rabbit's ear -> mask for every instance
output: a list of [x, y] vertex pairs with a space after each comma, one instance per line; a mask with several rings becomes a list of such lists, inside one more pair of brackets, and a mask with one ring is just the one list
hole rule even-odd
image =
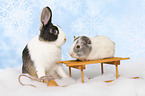
[[43, 8], [41, 15], [41, 23], [45, 25], [49, 22], [51, 22], [52, 13], [50, 8], [48, 7], [44, 7], [46, 8]]

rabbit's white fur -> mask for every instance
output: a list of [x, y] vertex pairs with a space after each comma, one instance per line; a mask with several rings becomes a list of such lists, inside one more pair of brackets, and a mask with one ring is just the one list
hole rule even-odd
[[64, 77], [68, 77], [68, 76], [64, 71], [61, 64], [57, 64], [57, 62], [61, 60], [61, 46], [65, 43], [66, 39], [65, 33], [62, 30], [59, 26], [57, 26], [59, 30], [59, 32], [58, 39], [55, 41], [51, 42], [41, 41], [39, 40], [39, 36], [34, 37], [33, 39], [29, 41], [28, 46], [28, 47], [32, 61], [34, 61], [34, 66], [35, 66], [38, 77], [39, 78], [48, 74], [54, 76], [54, 75], [58, 75], [63, 78]]
[[[91, 41], [92, 50], [91, 51], [87, 57], [84, 59], [89, 60], [93, 60], [107, 58], [114, 57], [115, 51], [115, 43], [107, 37], [103, 36], [98, 36], [94, 37], [89, 37], [89, 38]], [[72, 45], [70, 49], [69, 54], [74, 58], [76, 58], [75, 53], [74, 54], [73, 49], [75, 45], [77, 40], [72, 44]]]

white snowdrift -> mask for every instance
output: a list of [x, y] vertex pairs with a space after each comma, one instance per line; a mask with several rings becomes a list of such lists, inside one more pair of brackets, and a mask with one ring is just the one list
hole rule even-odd
[[[115, 68], [114, 66], [106, 65], [104, 67], [104, 75], [100, 75], [100, 66], [99, 64], [93, 65], [88, 65], [84, 73], [85, 75], [85, 82], [83, 85], [81, 82], [80, 75], [80, 71], [75, 69], [72, 70], [72, 77], [74, 78], [67, 78], [60, 80], [56, 80], [57, 83], [62, 86], [67, 85], [69, 86], [65, 87], [50, 87], [46, 86], [46, 84], [33, 81], [33, 82], [26, 78], [22, 78], [23, 83], [32, 84], [36, 85], [38, 87], [36, 88], [29, 86], [21, 86], [18, 81], [18, 77], [21, 73], [21, 68], [13, 68], [1, 69], [0, 72], [0, 96], [145, 96], [145, 64], [145, 60], [139, 60], [132, 62], [128, 62], [126, 61], [121, 63], [119, 67], [119, 75], [120, 75], [119, 79], [116, 79], [115, 78]], [[131, 77], [135, 77], [133, 76], [138, 76], [141, 78], [139, 79], [128, 79]], [[113, 80], [111, 79], [115, 79], [113, 82], [109, 83], [105, 83], [104, 81], [109, 80]], [[68, 74], [68, 69], [65, 65], [64, 67]], [[90, 78], [92, 79], [87, 79]]]

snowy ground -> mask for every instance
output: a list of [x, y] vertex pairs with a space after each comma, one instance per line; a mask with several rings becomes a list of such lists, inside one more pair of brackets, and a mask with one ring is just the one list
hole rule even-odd
[[[100, 66], [99, 64], [93, 65], [88, 65], [85, 71], [84, 70], [85, 78], [85, 82], [83, 85], [81, 82], [80, 75], [80, 71], [75, 69], [72, 70], [72, 77], [74, 78], [68, 78], [60, 80], [56, 80], [58, 84], [62, 86], [65, 85], [69, 85], [66, 87], [47, 87], [46, 84], [41, 83], [37, 82], [31, 81], [25, 78], [22, 78], [23, 83], [32, 83], [34, 84], [38, 87], [36, 88], [29, 86], [21, 86], [18, 82], [18, 77], [21, 73], [21, 68], [13, 68], [1, 69], [0, 72], [0, 95], [3, 96], [89, 96], [87, 95], [94, 96], [145, 96], [145, 66], [144, 62], [145, 60], [138, 60], [136, 61], [128, 62], [126, 61], [121, 63], [119, 67], [119, 72], [120, 78], [110, 83], [105, 83], [104, 81], [108, 80], [115, 79], [115, 67], [113, 66], [105, 65], [104, 70], [105, 70], [104, 75], [100, 75]], [[141, 78], [139, 79], [128, 79], [131, 77], [135, 77], [133, 76], [138, 76]], [[65, 69], [68, 74], [68, 69], [65, 65], [64, 67]], [[88, 78], [92, 78], [93, 79], [88, 79]]]

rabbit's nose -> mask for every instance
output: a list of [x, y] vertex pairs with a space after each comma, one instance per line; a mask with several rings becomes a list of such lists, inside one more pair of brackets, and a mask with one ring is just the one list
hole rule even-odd
[[63, 40], [66, 41], [66, 38]]

